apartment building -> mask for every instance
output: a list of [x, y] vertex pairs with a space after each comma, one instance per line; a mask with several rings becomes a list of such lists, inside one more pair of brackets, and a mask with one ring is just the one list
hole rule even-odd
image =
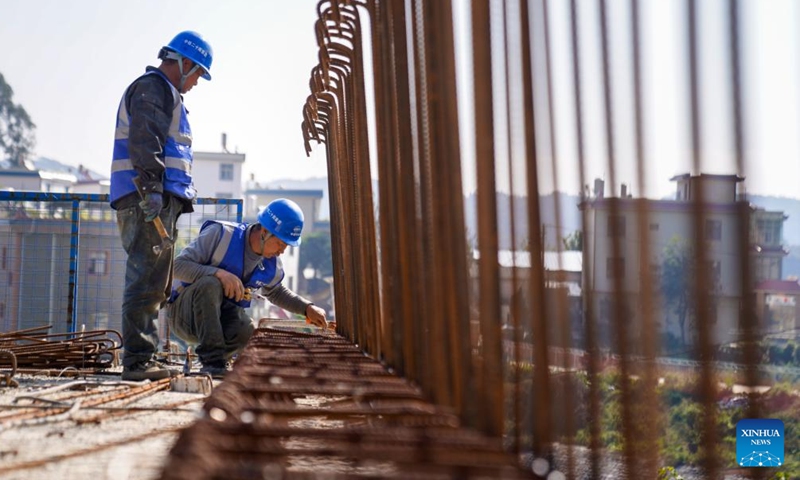
[[[701, 232], [706, 252], [705, 264], [695, 266], [706, 270], [711, 305], [708, 314], [713, 343], [722, 343], [736, 340], [738, 333], [740, 303], [743, 287], [751, 291], [757, 283], [781, 278], [781, 259], [787, 254], [780, 245], [783, 222], [786, 217], [780, 212], [768, 212], [740, 201], [737, 195], [737, 186], [745, 179], [736, 175], [685, 174], [671, 178], [676, 184], [676, 200], [655, 200], [634, 198], [622, 187], [619, 197], [605, 197], [603, 181], [596, 181], [594, 197], [585, 199], [580, 205], [589, 225], [584, 237], [584, 302], [590, 302], [598, 324], [611, 327], [612, 315], [617, 314], [625, 318], [633, 339], [639, 334], [642, 323], [644, 274], [651, 271], [657, 300], [654, 315], [665, 340], [683, 340], [677, 312], [665, 303], [659, 288], [662, 267], [666, 249], [671, 245], [692, 245], [695, 240], [695, 199], [702, 198]], [[741, 230], [739, 211], [746, 208], [750, 218], [750, 260], [754, 273], [753, 285], [743, 286], [739, 258]], [[619, 287], [624, 311], [613, 312], [615, 287]], [[646, 265], [641, 265], [640, 251], [646, 247]], [[640, 230], [640, 222], [644, 222], [644, 235]], [[695, 339], [687, 338], [687, 344]]]

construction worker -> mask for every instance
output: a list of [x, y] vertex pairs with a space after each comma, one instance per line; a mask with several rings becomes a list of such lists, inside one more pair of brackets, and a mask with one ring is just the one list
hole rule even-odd
[[201, 77], [209, 81], [213, 54], [210, 46], [197, 32], [185, 31], [177, 34], [159, 53], [160, 66], [146, 68], [146, 72], [131, 83], [124, 92], [118, 108], [110, 183], [110, 202], [117, 215], [117, 221], [127, 258], [125, 287], [122, 306], [123, 366], [122, 380], [155, 380], [169, 377], [172, 372], [155, 361], [154, 355], [159, 344], [155, 320], [170, 291], [173, 253], [171, 247], [157, 254], [152, 247], [163, 242], [153, 222], [158, 216], [169, 235], [174, 239], [179, 214], [193, 212], [192, 202], [196, 195], [192, 180], [192, 136], [182, 95], [191, 90]]
[[198, 235], [175, 259], [173, 290], [167, 309], [168, 322], [173, 333], [189, 344], [197, 345], [195, 351], [202, 363], [201, 372], [220, 379], [231, 368], [229, 362], [233, 355], [241, 351], [252, 335], [256, 326], [245, 310], [249, 306], [253, 294], [260, 290], [271, 303], [292, 313], [303, 315], [313, 324], [325, 328], [327, 324], [325, 311], [282, 285], [284, 273], [280, 256], [288, 246], [299, 247], [304, 223], [303, 213], [297, 204], [287, 199], [279, 199], [271, 202], [257, 214], [258, 224], [236, 223], [209, 220], [204, 223]]

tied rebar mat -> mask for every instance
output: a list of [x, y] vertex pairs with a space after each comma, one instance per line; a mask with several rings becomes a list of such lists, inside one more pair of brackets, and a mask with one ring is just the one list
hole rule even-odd
[[[750, 93], [742, 79], [742, 8], [738, 0], [665, 2], [550, 0], [328, 0], [319, 2], [313, 31], [319, 46], [319, 63], [312, 70], [301, 126], [307, 152], [324, 147], [327, 157], [338, 339], [294, 337], [289, 348], [276, 332], [260, 332], [230, 378], [213, 393], [206, 418], [179, 440], [166, 475], [173, 479], [199, 464], [221, 479], [226, 467], [240, 476], [264, 477], [295, 471], [283, 461], [288, 453], [308, 455], [311, 464], [325, 457], [391, 462], [387, 470], [349, 470], [347, 475], [390, 476], [413, 464], [454, 466], [430, 472], [465, 479], [481, 464], [491, 469], [508, 460], [518, 474], [551, 479], [767, 477], [766, 469], [746, 469], [736, 450], [736, 422], [749, 418], [776, 418], [797, 434], [799, 356], [791, 354], [798, 337], [798, 282], [782, 276], [784, 214], [750, 202], [746, 174], [759, 159], [748, 159], [748, 132], [743, 103]], [[361, 424], [348, 417], [335, 428], [286, 427], [283, 418], [299, 409], [312, 416], [335, 411], [333, 399], [298, 407], [302, 395], [343, 397], [341, 408], [363, 415]], [[782, 475], [799, 476], [800, 446], [788, 436]], [[654, 48], [660, 34], [669, 35], [670, 55]], [[291, 353], [300, 343], [307, 349], [301, 362]], [[415, 412], [404, 402], [416, 402], [429, 413]], [[669, 196], [654, 186], [667, 182]]]
[[162, 479], [197, 479], [304, 478], [317, 474], [335, 478], [528, 478], [517, 469], [512, 456], [503, 449], [500, 441], [461, 427], [458, 417], [448, 408], [435, 406], [425, 400], [420, 389], [392, 373], [352, 343], [338, 336], [313, 334], [277, 329], [259, 329], [222, 384], [216, 388], [204, 407], [204, 417], [181, 434], [162, 473]]

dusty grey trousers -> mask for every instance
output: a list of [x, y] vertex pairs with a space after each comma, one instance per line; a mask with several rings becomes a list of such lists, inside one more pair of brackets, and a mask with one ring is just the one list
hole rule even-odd
[[[160, 305], [165, 302], [171, 288], [171, 282], [173, 262], [173, 249], [168, 249], [159, 254], [153, 252], [152, 247], [161, 243], [161, 239], [153, 223], [144, 221], [144, 215], [137, 203], [117, 211], [117, 221], [123, 247], [127, 254], [125, 285], [122, 307], [122, 333], [124, 350], [123, 365], [128, 367], [136, 363], [150, 360], [156, 351], [158, 344], [158, 335], [155, 321]], [[174, 240], [177, 235], [176, 223], [183, 207], [181, 201], [170, 195], [164, 195], [168, 202], [159, 215], [168, 233]]]
[[225, 299], [221, 282], [215, 276], [205, 276], [185, 288], [173, 303], [169, 304], [167, 311], [168, 322], [173, 333], [189, 344], [197, 346], [195, 351], [204, 365], [218, 364], [229, 359], [244, 348], [255, 330], [255, 325], [244, 309]]

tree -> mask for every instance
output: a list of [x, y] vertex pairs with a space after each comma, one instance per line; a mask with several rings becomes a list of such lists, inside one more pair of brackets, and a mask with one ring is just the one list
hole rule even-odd
[[696, 276], [694, 256], [692, 248], [676, 237], [672, 239], [663, 252], [663, 261], [661, 271], [661, 287], [666, 305], [672, 307], [677, 319], [680, 329], [682, 346], [686, 345], [685, 327], [688, 318], [693, 318], [695, 308], [693, 282]]
[[6, 82], [4, 76], [0, 73], [0, 146], [14, 166], [22, 166], [35, 145], [34, 125], [25, 109], [21, 106], [13, 103], [13, 90]]
[[577, 230], [561, 239], [565, 250], [570, 251], [583, 251], [583, 236], [581, 230]]
[[314, 270], [313, 278], [331, 276], [333, 272], [332, 266], [330, 233], [325, 231], [318, 231], [303, 236], [303, 241], [300, 253], [299, 263], [302, 269], [310, 268]]

